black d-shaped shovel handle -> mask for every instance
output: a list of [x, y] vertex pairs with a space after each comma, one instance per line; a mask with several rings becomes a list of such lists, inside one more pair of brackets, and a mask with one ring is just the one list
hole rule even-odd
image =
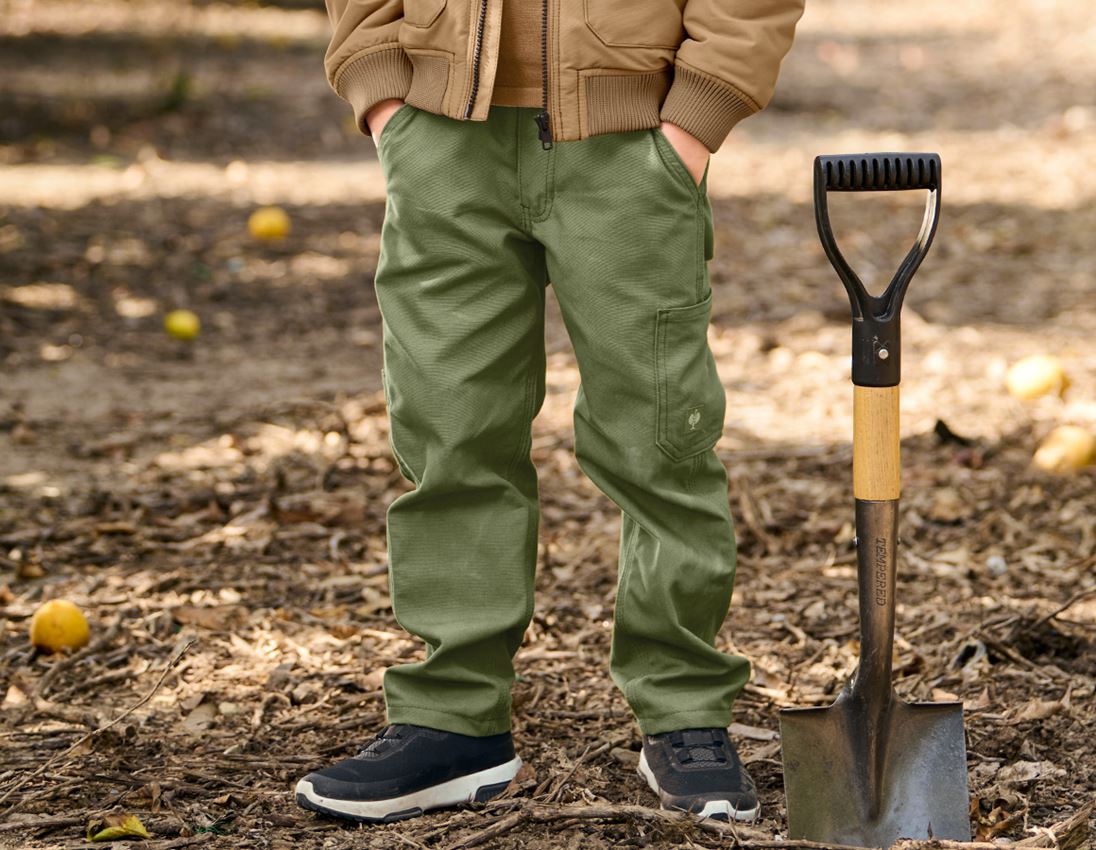
[[[928, 252], [936, 231], [941, 207], [941, 164], [939, 155], [928, 153], [875, 153], [816, 157], [814, 174], [815, 214], [820, 239], [827, 255], [849, 294], [853, 316], [853, 381], [856, 385], [877, 387], [896, 386], [900, 380], [900, 340], [899, 313], [910, 281]], [[838, 248], [830, 223], [827, 199], [828, 192], [867, 192], [928, 189], [925, 217], [916, 241], [884, 292], [877, 297], [869, 294]]]

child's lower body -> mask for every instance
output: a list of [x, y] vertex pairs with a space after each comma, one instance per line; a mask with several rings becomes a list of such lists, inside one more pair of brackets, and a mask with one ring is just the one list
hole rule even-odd
[[727, 727], [732, 702], [749, 677], [749, 662], [714, 646], [731, 599], [736, 557], [725, 470], [714, 449], [724, 427], [725, 395], [706, 336], [712, 307], [707, 265], [714, 244], [706, 174], [698, 186], [660, 128], [599, 135], [542, 148], [531, 107], [492, 107], [487, 122], [458, 121], [404, 104], [380, 133], [379, 153], [389, 190], [375, 286], [383, 320], [384, 377], [394, 455], [415, 488], [396, 499], [388, 511], [389, 581], [398, 624], [426, 642], [426, 660], [388, 668], [384, 682], [389, 723], [493, 740], [509, 739], [513, 658], [533, 614], [538, 525], [538, 483], [530, 457], [531, 425], [545, 395], [545, 289], [553, 285], [582, 376], [574, 414], [575, 454], [583, 470], [623, 512], [620, 557], [610, 668], [645, 736]]

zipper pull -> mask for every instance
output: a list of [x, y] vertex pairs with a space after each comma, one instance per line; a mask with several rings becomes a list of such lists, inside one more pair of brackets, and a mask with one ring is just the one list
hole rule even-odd
[[542, 149], [547, 150], [552, 148], [553, 144], [551, 130], [549, 124], [549, 116], [546, 111], [542, 111], [534, 117], [538, 127], [538, 137], [542, 143]]

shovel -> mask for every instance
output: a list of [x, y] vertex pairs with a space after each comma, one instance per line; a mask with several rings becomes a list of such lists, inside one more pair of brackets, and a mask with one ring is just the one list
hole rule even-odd
[[[900, 311], [908, 285], [930, 248], [940, 212], [941, 166], [938, 154], [884, 154], [817, 157], [814, 174], [816, 223], [824, 249], [850, 296], [853, 318], [854, 441], [853, 461], [860, 628], [860, 656], [857, 671], [829, 707], [783, 709], [780, 717], [789, 838], [867, 847], [889, 847], [900, 838], [971, 840], [962, 703], [909, 703], [896, 696], [892, 681], [900, 476], [899, 453]], [[883, 294], [871, 296], [838, 249], [829, 220], [827, 193], [908, 190], [929, 190], [925, 214], [918, 238]]]

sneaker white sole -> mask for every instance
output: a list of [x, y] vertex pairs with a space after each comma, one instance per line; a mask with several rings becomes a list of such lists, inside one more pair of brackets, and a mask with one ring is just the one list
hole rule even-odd
[[[699, 818], [710, 818], [716, 815], [725, 815], [730, 820], [747, 822], [756, 820], [760, 812], [760, 805], [748, 810], [739, 810], [728, 800], [713, 800], [706, 803], [700, 811], [692, 813]], [[647, 763], [645, 752], [641, 752], [639, 763], [637, 771], [646, 781], [651, 790], [659, 797], [661, 809], [669, 810], [680, 810], [665, 805], [662, 801], [662, 793], [655, 776]]]
[[295, 788], [298, 804], [315, 811], [370, 822], [389, 822], [417, 816], [430, 810], [490, 799], [502, 791], [517, 774], [522, 764], [519, 756], [499, 766], [456, 778], [416, 792], [388, 799], [361, 801], [330, 798], [317, 793], [309, 780], [301, 779]]

